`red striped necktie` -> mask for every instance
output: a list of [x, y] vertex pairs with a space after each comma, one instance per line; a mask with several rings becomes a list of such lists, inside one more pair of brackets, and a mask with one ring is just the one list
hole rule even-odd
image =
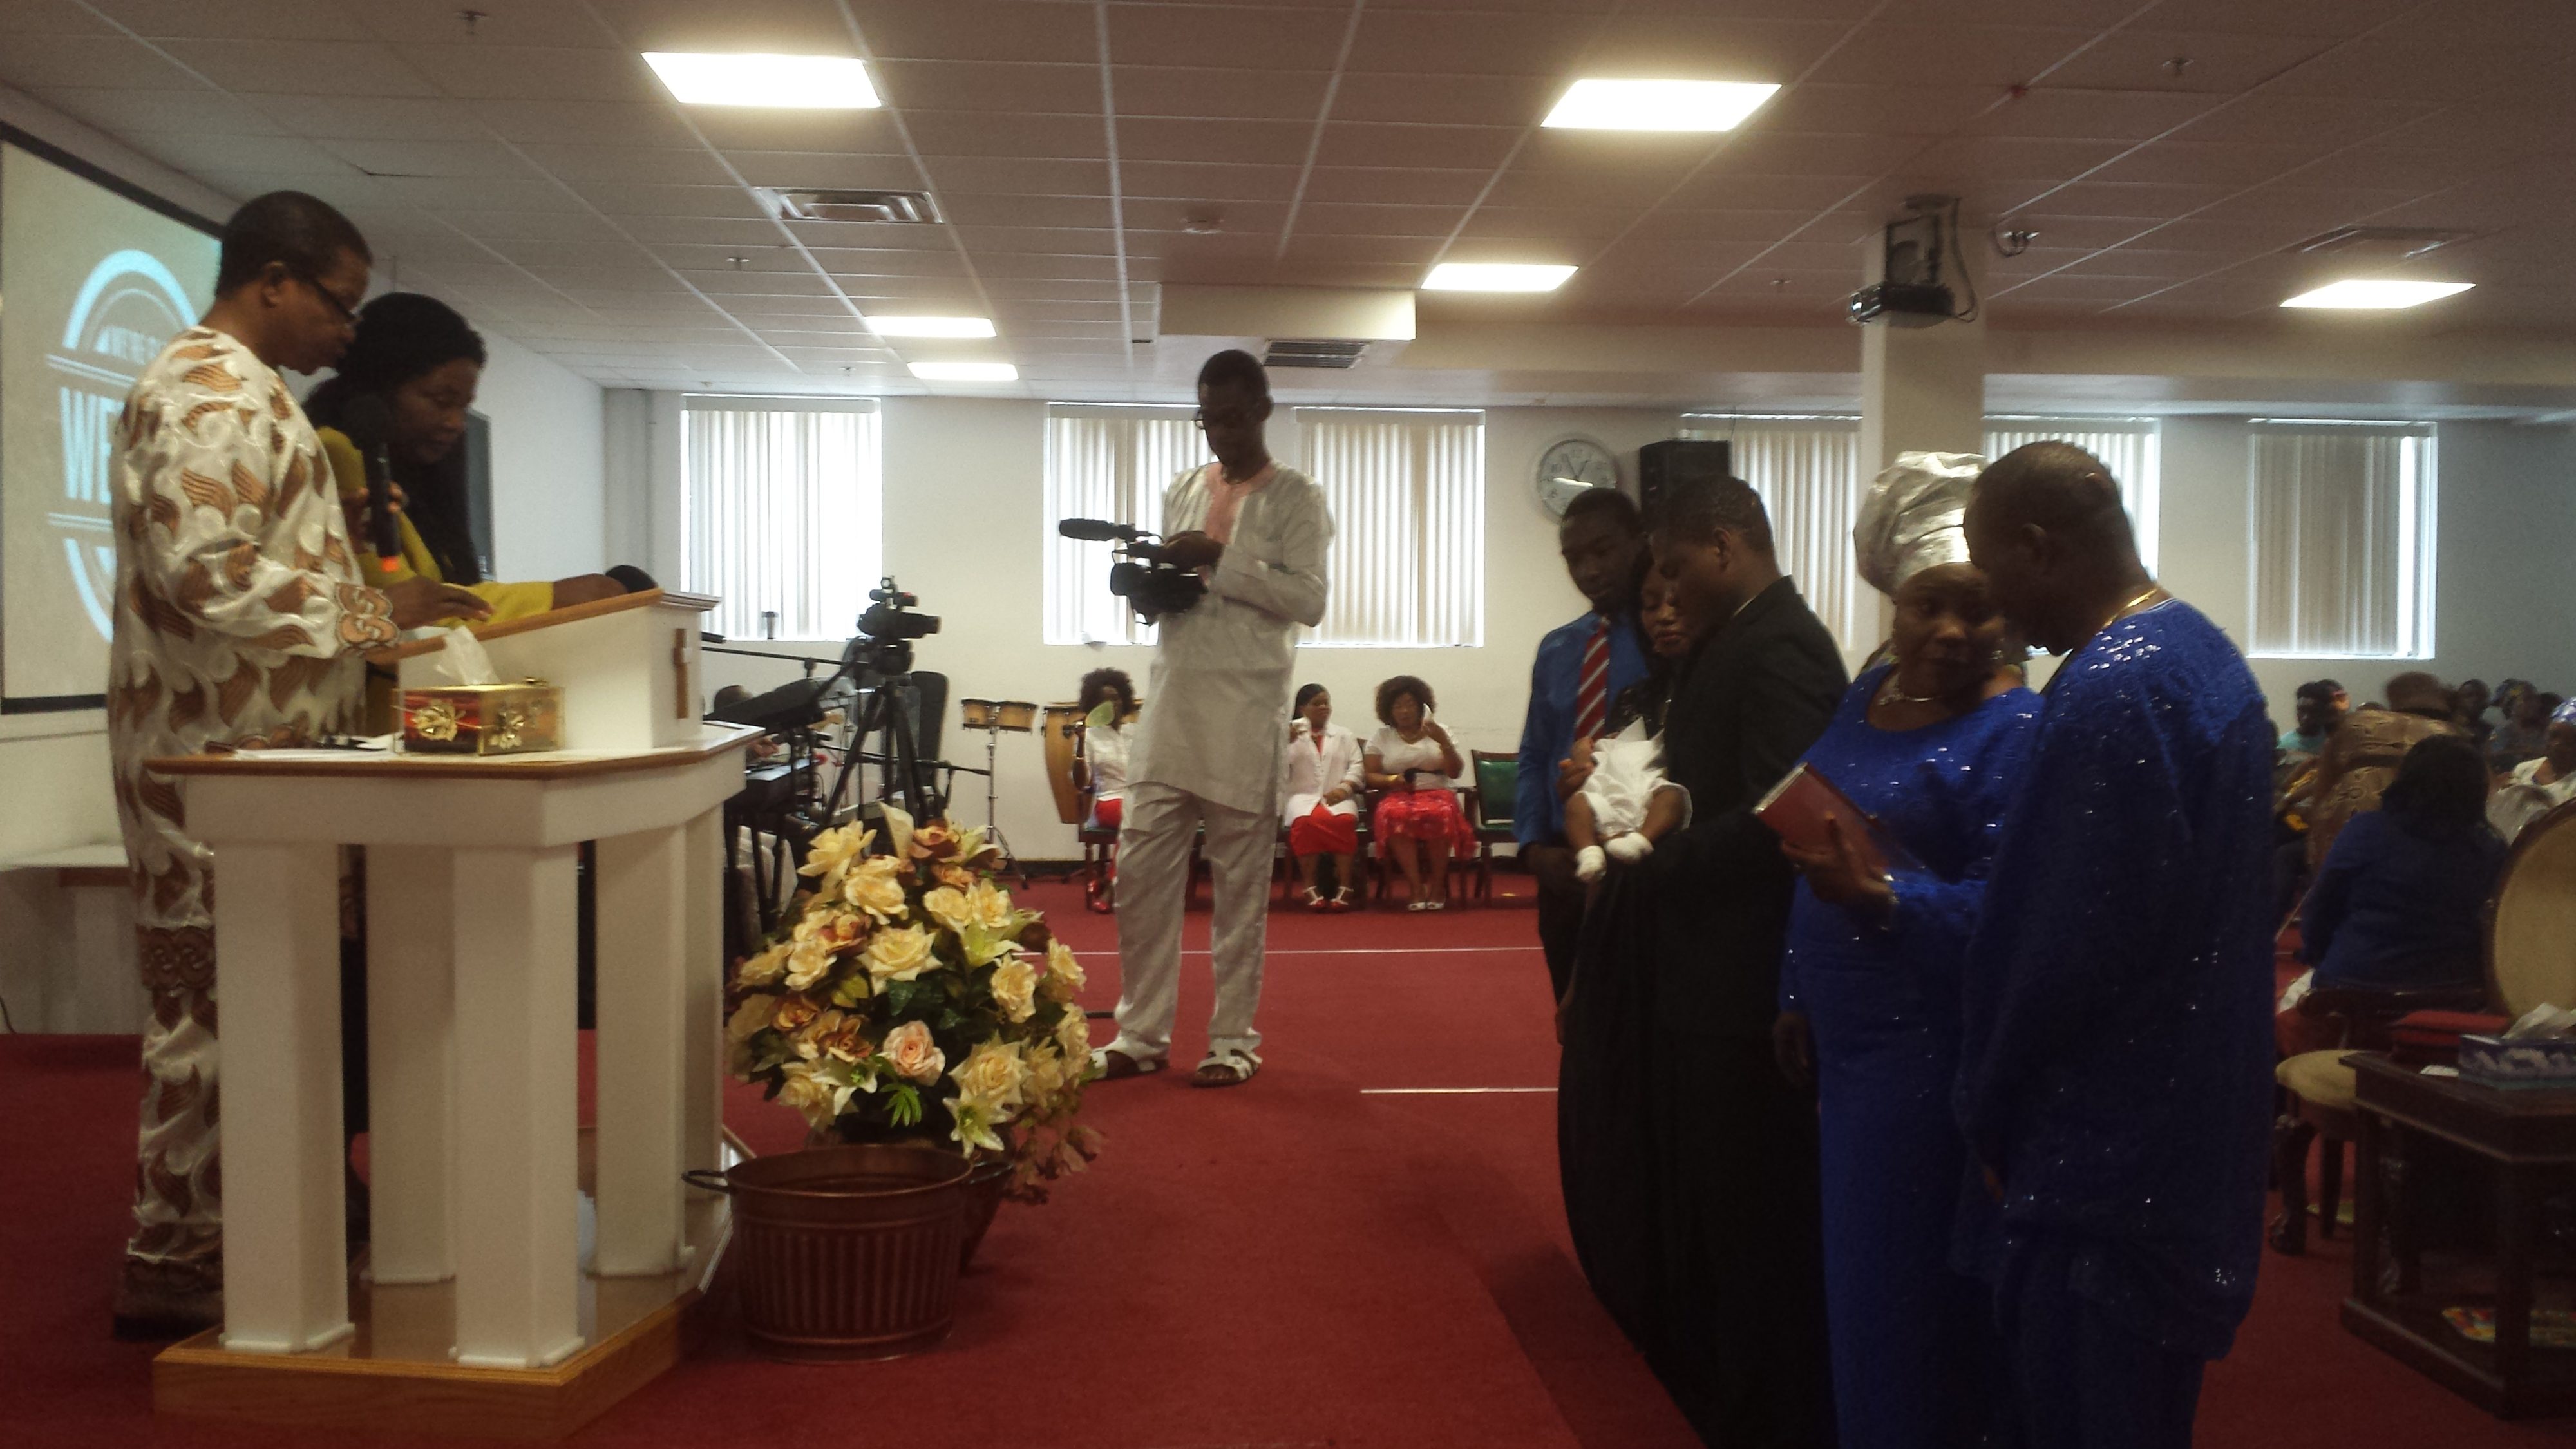
[[1599, 620], [1587, 641], [1578, 678], [1575, 739], [1597, 737], [1605, 723], [1608, 703], [1609, 638], [1610, 622], [1605, 616]]

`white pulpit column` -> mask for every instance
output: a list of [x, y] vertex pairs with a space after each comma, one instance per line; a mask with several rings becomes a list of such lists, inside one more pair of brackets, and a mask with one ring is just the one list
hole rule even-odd
[[596, 857], [596, 1114], [598, 1234], [593, 1271], [601, 1276], [648, 1276], [671, 1272], [683, 1257], [684, 1136], [689, 1127], [683, 1099], [684, 971], [713, 976], [713, 957], [690, 957], [687, 917], [691, 899], [685, 874], [687, 825], [600, 839]]

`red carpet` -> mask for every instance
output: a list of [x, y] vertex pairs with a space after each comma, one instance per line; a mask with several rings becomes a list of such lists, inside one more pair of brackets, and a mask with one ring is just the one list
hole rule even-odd
[[[1275, 917], [1263, 1019], [1267, 1068], [1248, 1089], [1194, 1092], [1176, 1074], [1096, 1088], [1091, 1119], [1110, 1135], [1106, 1156], [1043, 1208], [1006, 1207], [963, 1290], [957, 1330], [941, 1349], [913, 1360], [836, 1370], [781, 1367], [749, 1357], [732, 1333], [579, 1435], [585, 1445], [771, 1445], [812, 1435], [925, 1449], [1474, 1444], [1656, 1449], [1693, 1441], [1590, 1299], [1569, 1257], [1555, 1191], [1552, 1095], [1379, 1095], [1387, 1088], [1548, 1087], [1556, 1067], [1530, 914], [1510, 901], [1439, 914]], [[104, 1329], [132, 1170], [133, 1048], [129, 1039], [0, 1037], [0, 1414], [13, 1442], [50, 1445], [325, 1445], [349, 1439], [153, 1418], [146, 1349], [111, 1342]], [[2297, 1261], [2268, 1257], [2256, 1312], [2233, 1358], [2212, 1371], [2198, 1441], [2205, 1446], [2540, 1444], [2576, 1441], [2572, 1425], [2503, 1425], [2347, 1336], [2333, 1322], [2349, 1260], [2340, 1241]], [[1032, 893], [1090, 966], [1095, 1008], [1115, 999], [1114, 928], [1057, 887]], [[744, 1093], [728, 1119], [759, 1150], [787, 1150], [802, 1137], [797, 1119]], [[1205, 975], [1185, 977], [1181, 1067], [1203, 1047]], [[423, 1443], [390, 1431], [365, 1443]], [[1203, 915], [1187, 944], [1204, 948]]]

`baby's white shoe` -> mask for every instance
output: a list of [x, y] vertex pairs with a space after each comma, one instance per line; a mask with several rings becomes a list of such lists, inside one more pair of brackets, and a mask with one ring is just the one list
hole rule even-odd
[[1575, 871], [1578, 880], [1588, 883], [1598, 880], [1606, 871], [1607, 860], [1603, 848], [1596, 845], [1584, 847], [1577, 853]]
[[1653, 842], [1639, 832], [1628, 832], [1615, 837], [1608, 841], [1604, 847], [1609, 857], [1623, 864], [1633, 864], [1651, 854], [1653, 850]]

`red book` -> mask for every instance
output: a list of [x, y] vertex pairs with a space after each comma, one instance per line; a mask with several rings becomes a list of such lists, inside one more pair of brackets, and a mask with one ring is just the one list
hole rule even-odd
[[1830, 849], [1827, 819], [1839, 819], [1847, 837], [1858, 831], [1890, 872], [1922, 872], [1924, 868], [1886, 829], [1881, 822], [1858, 807], [1828, 777], [1801, 762], [1755, 805], [1753, 814], [1789, 844], [1808, 850]]

